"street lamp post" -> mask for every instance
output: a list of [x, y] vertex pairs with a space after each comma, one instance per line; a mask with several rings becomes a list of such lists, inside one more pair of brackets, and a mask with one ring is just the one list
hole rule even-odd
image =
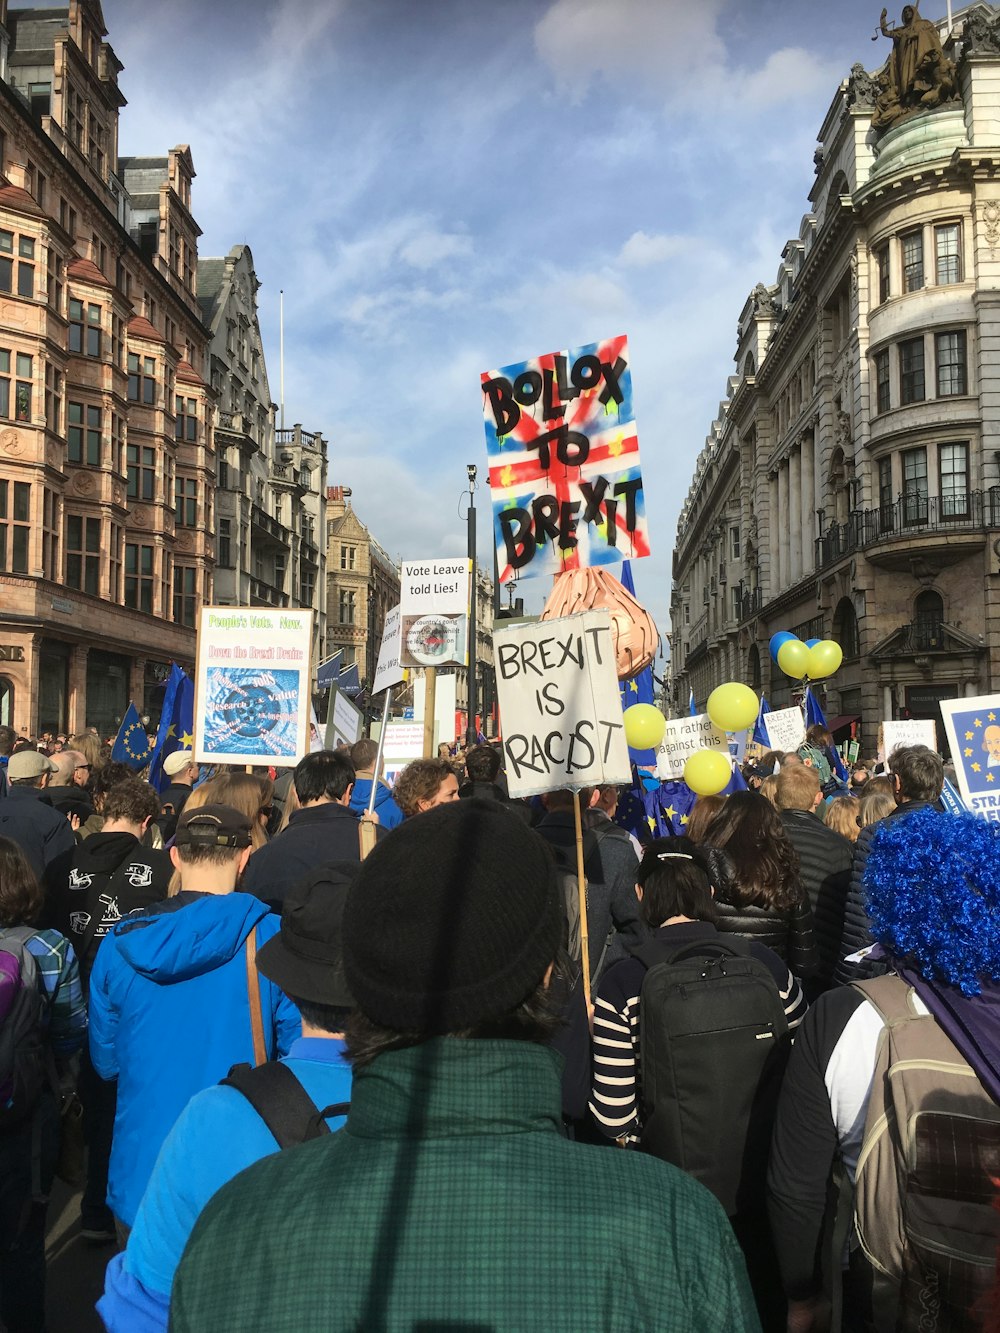
[[477, 471], [477, 465], [469, 464], [467, 468], [470, 499], [467, 517], [468, 531], [468, 554], [471, 564], [471, 589], [469, 623], [469, 641], [467, 679], [468, 709], [466, 736], [467, 747], [475, 746], [477, 740], [476, 721], [477, 674], [477, 571], [476, 548], [476, 513], [474, 499]]

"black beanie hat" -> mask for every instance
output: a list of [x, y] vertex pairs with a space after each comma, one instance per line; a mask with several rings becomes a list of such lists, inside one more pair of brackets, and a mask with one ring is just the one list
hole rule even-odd
[[456, 1031], [510, 1013], [536, 989], [562, 942], [563, 924], [554, 864], [548, 845], [516, 814], [495, 801], [470, 799], [441, 806], [410, 818], [375, 846], [349, 893], [343, 924], [343, 956], [348, 983], [360, 1010], [375, 1024], [392, 1030], [437, 1034]]

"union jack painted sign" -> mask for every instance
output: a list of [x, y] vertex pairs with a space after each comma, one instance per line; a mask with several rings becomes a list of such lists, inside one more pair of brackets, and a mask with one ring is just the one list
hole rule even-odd
[[515, 364], [481, 375], [495, 539], [501, 583], [523, 576], [550, 574], [648, 556], [650, 552], [633, 404], [627, 337], [623, 336]]

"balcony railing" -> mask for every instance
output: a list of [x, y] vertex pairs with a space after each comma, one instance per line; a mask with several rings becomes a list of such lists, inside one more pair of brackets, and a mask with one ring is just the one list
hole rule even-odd
[[263, 605], [275, 607], [287, 607], [289, 603], [288, 595], [272, 585], [259, 578], [251, 576], [250, 583], [251, 605]]
[[743, 594], [740, 603], [740, 620], [744, 621], [756, 614], [762, 609], [763, 601], [762, 589], [758, 588]]
[[984, 530], [1000, 526], [1000, 487], [993, 487], [986, 491], [967, 491], [955, 495], [930, 497], [912, 494], [900, 496], [896, 501], [871, 509], [853, 511], [844, 523], [834, 524], [815, 542], [817, 567], [822, 568], [853, 552], [893, 538], [905, 539], [915, 535], [931, 535]]

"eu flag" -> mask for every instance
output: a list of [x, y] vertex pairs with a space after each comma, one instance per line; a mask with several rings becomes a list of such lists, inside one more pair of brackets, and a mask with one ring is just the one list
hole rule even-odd
[[[652, 666], [645, 669], [632, 679], [620, 682], [620, 691], [623, 711], [632, 705], [640, 703], [652, 704], [654, 699]], [[638, 750], [629, 747], [630, 763], [639, 766], [655, 766], [657, 760], [656, 751], [652, 749]], [[623, 561], [620, 582], [634, 597], [635, 591], [629, 562]]]
[[761, 694], [758, 716], [754, 728], [752, 738], [754, 742], [763, 746], [767, 749], [771, 748], [769, 739], [765, 728], [763, 718], [771, 711], [766, 698]]
[[697, 799], [694, 792], [681, 780], [671, 780], [662, 782], [658, 791], [650, 794], [653, 799], [648, 802], [647, 809], [650, 818], [652, 831], [656, 837], [685, 836], [690, 814]]
[[194, 684], [181, 667], [174, 664], [167, 682], [159, 726], [150, 766], [149, 781], [156, 790], [161, 791], [167, 785], [163, 772], [163, 762], [172, 753], [181, 749], [193, 749], [193, 718]]
[[149, 761], [152, 752], [142, 720], [133, 702], [130, 703], [112, 748], [112, 761], [124, 763], [137, 771], [145, 767]]

